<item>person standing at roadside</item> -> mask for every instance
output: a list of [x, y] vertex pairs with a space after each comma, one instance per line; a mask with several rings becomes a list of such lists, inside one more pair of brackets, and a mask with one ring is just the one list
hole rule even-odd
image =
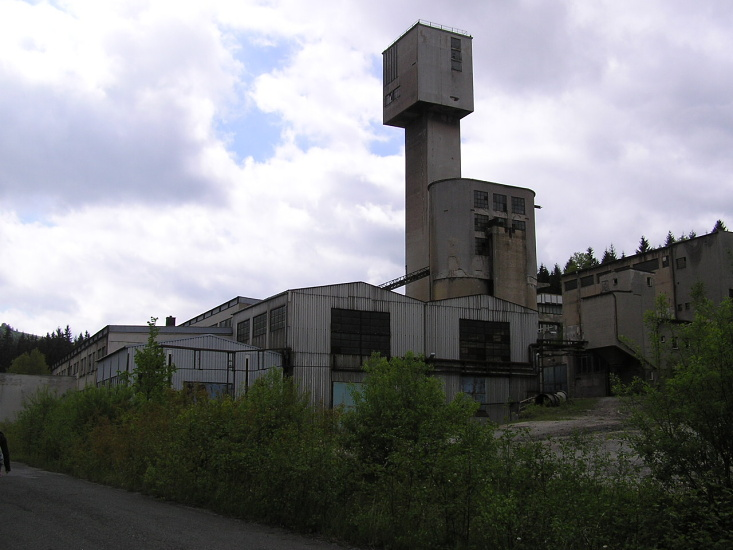
[[0, 459], [4, 466], [6, 474], [7, 473], [11, 472], [10, 455], [7, 440], [4, 434], [0, 430]]

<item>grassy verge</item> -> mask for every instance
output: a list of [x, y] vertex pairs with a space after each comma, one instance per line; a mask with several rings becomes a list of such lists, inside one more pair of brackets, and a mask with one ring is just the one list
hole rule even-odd
[[519, 421], [568, 420], [582, 416], [595, 408], [599, 398], [577, 398], [575, 399], [570, 399], [561, 403], [556, 407], [540, 405], [530, 405], [523, 410], [520, 414]]

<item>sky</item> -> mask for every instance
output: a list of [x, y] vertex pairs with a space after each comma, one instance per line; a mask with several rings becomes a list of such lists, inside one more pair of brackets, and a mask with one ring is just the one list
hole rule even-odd
[[379, 284], [404, 274], [404, 130], [382, 126], [382, 52], [419, 19], [459, 29], [473, 36], [475, 111], [461, 123], [463, 176], [535, 190], [538, 264], [563, 266], [572, 253], [592, 247], [599, 258], [611, 244], [618, 254], [633, 254], [643, 234], [652, 245], [662, 245], [669, 230], [676, 236], [709, 233], [719, 218], [733, 229], [733, 5], [729, 0], [513, 0], [369, 0], [63, 0], [41, 1], [0, 0], [0, 320], [21, 331], [42, 335], [68, 325], [73, 334], [94, 333], [109, 324], [143, 325], [152, 317], [176, 316], [178, 324], [237, 296], [265, 298], [289, 289], [354, 281]]

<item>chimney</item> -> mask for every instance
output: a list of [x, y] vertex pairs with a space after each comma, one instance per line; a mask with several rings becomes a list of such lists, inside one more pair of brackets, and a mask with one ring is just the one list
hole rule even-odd
[[176, 318], [173, 316], [168, 316], [166, 319], [166, 326], [169, 327], [174, 327], [176, 324]]

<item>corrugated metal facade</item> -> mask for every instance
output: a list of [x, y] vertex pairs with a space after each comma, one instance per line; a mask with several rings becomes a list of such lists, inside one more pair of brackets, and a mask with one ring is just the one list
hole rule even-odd
[[[282, 366], [282, 355], [275, 352], [262, 350], [230, 340], [211, 335], [206, 335], [165, 342], [161, 343], [168, 361], [177, 367], [172, 382], [173, 389], [182, 389], [189, 384], [217, 387], [219, 391], [231, 391], [235, 394], [242, 392], [270, 369]], [[132, 372], [135, 368], [135, 354], [145, 346], [137, 345], [120, 349], [99, 361], [97, 372], [97, 385], [117, 385], [120, 372]]]
[[[301, 388], [309, 393], [313, 402], [328, 407], [332, 406], [333, 383], [358, 382], [364, 378], [358, 367], [365, 357], [355, 356], [354, 367], [331, 353], [331, 312], [333, 308], [366, 311], [390, 312], [390, 354], [403, 357], [408, 351], [427, 356], [433, 353], [442, 360], [459, 361], [460, 355], [459, 319], [509, 322], [511, 347], [511, 365], [517, 364], [520, 372], [514, 373], [510, 364], [504, 373], [488, 375], [485, 409], [492, 420], [503, 421], [509, 416], [508, 403], [524, 399], [528, 392], [537, 390], [537, 376], [529, 368], [531, 363], [530, 346], [536, 339], [538, 319], [536, 311], [485, 295], [465, 297], [426, 303], [361, 282], [291, 290], [237, 313], [233, 320], [233, 326], [248, 319], [250, 326], [253, 318], [285, 305], [287, 309], [286, 345], [290, 354], [290, 371]], [[459, 369], [454, 373], [439, 372], [438, 376], [444, 380], [447, 396], [452, 399], [461, 389], [461, 373]]]
[[426, 351], [426, 356], [433, 352], [438, 357], [449, 359], [460, 359], [459, 319], [508, 322], [510, 324], [511, 352], [511, 361], [518, 363], [529, 363], [531, 359], [528, 347], [536, 341], [538, 322], [538, 316], [536, 311], [486, 295], [479, 295], [427, 303], [425, 329], [431, 349]]

